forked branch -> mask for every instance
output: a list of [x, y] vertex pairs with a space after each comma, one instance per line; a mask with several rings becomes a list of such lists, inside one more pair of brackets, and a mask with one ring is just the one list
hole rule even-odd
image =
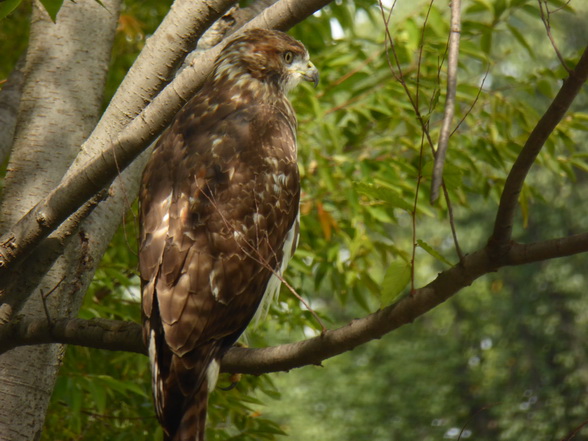
[[533, 129], [521, 151], [514, 163], [507, 177], [500, 201], [492, 235], [489, 241], [492, 253], [498, 257], [506, 251], [512, 236], [513, 220], [518, 203], [519, 196], [528, 173], [530, 169], [548, 138], [560, 122], [584, 84], [588, 79], [588, 47], [586, 47], [577, 65], [571, 70], [568, 78], [564, 80], [563, 84], [556, 96], [544, 114]]

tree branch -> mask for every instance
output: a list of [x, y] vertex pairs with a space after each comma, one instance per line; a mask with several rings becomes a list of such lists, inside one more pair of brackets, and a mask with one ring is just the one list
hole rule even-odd
[[431, 193], [430, 198], [432, 204], [439, 198], [439, 190], [442, 184], [444, 163], [449, 140], [452, 132], [451, 127], [455, 110], [455, 103], [457, 84], [457, 76], [461, 27], [461, 0], [451, 0], [451, 17], [450, 32], [448, 54], [448, 66], [446, 100], [442, 125], [440, 132], [438, 147], [435, 156], [435, 162], [432, 176]]
[[549, 259], [563, 257], [581, 253], [588, 251], [588, 233], [583, 233], [572, 236], [527, 244], [512, 244], [508, 256], [508, 265], [518, 265], [547, 260]]
[[89, 320], [60, 318], [62, 319], [53, 319], [50, 324], [44, 317], [32, 319], [16, 319], [7, 324], [0, 326], [0, 354], [19, 346], [55, 343], [64, 343], [102, 349], [133, 352], [146, 354], [147, 352], [142, 340], [142, 328], [137, 323], [102, 319], [95, 319]]
[[[203, 53], [191, 67], [185, 69], [134, 119], [124, 128], [106, 150], [93, 158], [81, 169], [74, 172], [16, 223], [0, 240], [0, 286], [4, 284], [9, 274], [9, 268], [28, 254], [54, 229], [93, 195], [112, 182], [119, 172], [125, 168], [159, 135], [190, 96], [196, 92], [211, 69], [221, 48], [217, 46]], [[332, 0], [282, 0], [271, 7], [266, 9], [245, 27], [257, 27], [287, 29], [330, 2]]]
[[580, 91], [582, 86], [588, 80], [588, 46], [584, 51], [577, 65], [570, 73], [555, 98], [530, 134], [507, 177], [500, 201], [494, 226], [494, 230], [489, 242], [493, 255], [500, 257], [508, 248], [508, 244], [512, 237], [513, 220], [518, 201], [519, 195], [527, 175], [547, 139], [559, 123]]
[[214, 0], [208, 1], [176, 0], [152, 36], [146, 40], [145, 45], [127, 73], [87, 142], [82, 146], [82, 150], [69, 173], [88, 160], [88, 157], [106, 149], [109, 141], [125, 126], [142, 111], [170, 80], [185, 57], [194, 47], [207, 28], [233, 4], [236, 0]]
[[[22, 292], [33, 293], [40, 282], [61, 255], [65, 246], [74, 233], [78, 232], [80, 226], [94, 211], [97, 206], [107, 197], [106, 190], [95, 195], [45, 239], [40, 243], [38, 247], [10, 272], [11, 276], [7, 282], [4, 290], [0, 292], [0, 304], [10, 306], [10, 311], [17, 313], [26, 301], [28, 297], [22, 295]], [[30, 268], [36, 268], [32, 273]]]
[[558, 48], [554, 38], [551, 31], [551, 27], [550, 18], [551, 12], [549, 11], [549, 7], [546, 0], [538, 0], [539, 9], [541, 18], [544, 24], [548, 38], [563, 68], [569, 73], [571, 72], [570, 68], [568, 67], [566, 62]]
[[[317, 337], [293, 343], [272, 347], [256, 349], [234, 347], [223, 357], [222, 372], [257, 374], [287, 370], [312, 364], [320, 365], [322, 361], [350, 350], [373, 339], [377, 339], [414, 320], [445, 301], [482, 276], [498, 269], [487, 247], [465, 257], [458, 265], [439, 274], [435, 280], [394, 304], [360, 319], [355, 320], [340, 328], [328, 331]], [[49, 322], [44, 318], [15, 320], [0, 327], [0, 354], [18, 346], [49, 343], [73, 344], [102, 349], [127, 351], [146, 354], [146, 349], [143, 344], [140, 325], [136, 323], [99, 319], [88, 320], [74, 319], [60, 319]], [[513, 244], [509, 249], [507, 262], [501, 266], [518, 265], [572, 255], [588, 251], [588, 232], [578, 235], [530, 244]]]

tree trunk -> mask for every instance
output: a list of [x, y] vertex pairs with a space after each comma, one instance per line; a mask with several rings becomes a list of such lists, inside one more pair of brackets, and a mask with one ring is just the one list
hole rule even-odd
[[[58, 184], [79, 151], [80, 146], [91, 132], [99, 116], [103, 91], [118, 14], [120, 0], [103, 0], [101, 5], [94, 0], [80, 0], [64, 3], [54, 24], [39, 2], [34, 2], [32, 17], [30, 42], [26, 57], [23, 88], [16, 132], [0, 207], [0, 228], [4, 231]], [[17, 269], [11, 277], [10, 296], [14, 312], [33, 317], [60, 317], [76, 315], [81, 303], [83, 294], [97, 263], [89, 251], [96, 238], [82, 230], [55, 236], [60, 251], [57, 255], [51, 247], [55, 241], [48, 240], [42, 250], [26, 262], [26, 272]], [[0, 356], [0, 440], [20, 441], [38, 439], [64, 348], [58, 344], [18, 348]], [[50, 293], [44, 304], [41, 297]]]

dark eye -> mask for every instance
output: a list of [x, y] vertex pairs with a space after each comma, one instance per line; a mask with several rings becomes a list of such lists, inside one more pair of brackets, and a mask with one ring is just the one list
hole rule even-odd
[[283, 55], [284, 60], [287, 64], [291, 64], [293, 60], [294, 56], [294, 54], [290, 51], [286, 51]]

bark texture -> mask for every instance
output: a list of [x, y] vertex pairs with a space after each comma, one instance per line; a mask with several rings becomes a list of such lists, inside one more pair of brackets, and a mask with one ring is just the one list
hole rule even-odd
[[[23, 71], [24, 81], [15, 135], [0, 210], [0, 228], [5, 231], [59, 183], [79, 151], [79, 147], [91, 132], [98, 119], [111, 47], [118, 16], [119, 0], [105, 0], [102, 6], [93, 0], [81, 0], [76, 2], [65, 2], [54, 24], [38, 1], [33, 4], [30, 42]], [[70, 316], [76, 313], [81, 302], [82, 287], [86, 282], [87, 269], [91, 263], [86, 252], [90, 243], [87, 234], [75, 228], [47, 239], [32, 258], [36, 263], [33, 273], [28, 261], [12, 272], [7, 294], [12, 300], [13, 313], [25, 314], [29, 317]], [[38, 439], [63, 352], [61, 344], [40, 347], [19, 348], [0, 356], [0, 440], [14, 441]], [[52, 244], [67, 242], [67, 253], [54, 253]]]

